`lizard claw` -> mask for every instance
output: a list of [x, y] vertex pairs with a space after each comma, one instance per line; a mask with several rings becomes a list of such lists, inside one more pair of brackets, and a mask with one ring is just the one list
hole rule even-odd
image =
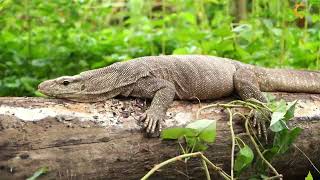
[[144, 125], [143, 125], [146, 130], [146, 134], [147, 133], [149, 137], [150, 136], [152, 137], [159, 136], [162, 129], [162, 126], [164, 119], [162, 114], [153, 112], [152, 111], [148, 111], [141, 116], [141, 120], [144, 121]]
[[269, 118], [271, 114], [267, 112], [265, 112], [255, 111], [253, 118], [253, 122], [252, 123], [253, 127], [255, 127], [257, 131], [258, 137], [261, 138], [263, 136], [266, 143], [268, 142], [268, 135], [266, 125], [267, 121], [268, 123], [268, 118]]

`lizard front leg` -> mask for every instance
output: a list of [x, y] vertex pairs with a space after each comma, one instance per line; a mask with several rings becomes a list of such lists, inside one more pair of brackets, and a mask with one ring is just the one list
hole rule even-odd
[[151, 77], [147, 77], [141, 79], [137, 81], [133, 88], [132, 96], [144, 98], [152, 98], [151, 106], [149, 108], [145, 113], [142, 118], [144, 121], [144, 127], [146, 128], [146, 132], [150, 135], [153, 135], [156, 131], [157, 126], [160, 132], [162, 128], [162, 124], [165, 118], [167, 109], [173, 101], [175, 94], [175, 88], [174, 84], [166, 80], [158, 78]]
[[[254, 72], [252, 70], [244, 68], [239, 68], [234, 75], [234, 85], [237, 93], [240, 95], [241, 99], [246, 100], [252, 98], [253, 98], [260, 101], [261, 102], [267, 102], [267, 100], [263, 94], [262, 93], [259, 86], [258, 78]], [[266, 143], [267, 141], [267, 131], [265, 121], [266, 117], [270, 116], [270, 113], [266, 112], [263, 112], [255, 111], [253, 123], [253, 125], [258, 127], [258, 135], [261, 136], [261, 131], [263, 132], [265, 139]]]

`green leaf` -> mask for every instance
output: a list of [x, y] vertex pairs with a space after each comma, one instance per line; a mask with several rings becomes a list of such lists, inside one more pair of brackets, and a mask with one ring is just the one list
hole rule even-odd
[[271, 118], [270, 129], [274, 132], [278, 132], [284, 129], [288, 129], [287, 128], [286, 122], [291, 119], [294, 115], [295, 107], [297, 103], [297, 100], [294, 101], [287, 104], [283, 101], [277, 102], [275, 103], [276, 105], [274, 109], [276, 109], [276, 112], [273, 113]]
[[286, 103], [287, 105], [286, 100], [285, 102], [282, 98], [280, 101], [276, 101], [272, 103], [271, 104], [271, 109], [275, 112], [286, 112], [286, 107], [287, 107]]
[[279, 121], [283, 119], [285, 114], [284, 112], [274, 112], [271, 117], [271, 121], [270, 126], [272, 126], [278, 122]]
[[178, 139], [182, 137], [185, 137], [188, 148], [192, 149], [195, 151], [203, 151], [207, 149], [209, 147], [205, 144], [207, 143], [214, 142], [216, 135], [216, 121], [212, 120], [202, 119], [204, 120], [198, 120], [193, 122], [189, 124], [184, 128], [168, 128], [162, 131], [161, 134], [161, 138], [165, 140], [174, 140]]
[[196, 25], [197, 21], [195, 14], [193, 14], [189, 12], [181, 12], [183, 13], [179, 13], [179, 15], [181, 18], [182, 19], [186, 22], [187, 22], [191, 24]]
[[286, 110], [286, 112], [284, 116], [285, 121], [287, 121], [294, 117], [294, 113], [297, 102], [297, 100], [294, 101], [289, 103], [288, 104]]
[[310, 4], [315, 5], [320, 5], [320, 0], [309, 0]]
[[201, 119], [203, 120], [198, 120], [187, 125], [186, 128], [188, 128], [196, 130], [198, 132], [198, 136], [200, 139], [200, 140], [211, 143], [214, 142], [216, 135], [216, 122], [215, 120]]
[[195, 147], [194, 149], [194, 153], [196, 151], [204, 151], [208, 149], [208, 145], [204, 143], [200, 142], [198, 142]]
[[261, 179], [265, 179], [269, 178], [269, 176], [262, 174], [260, 175]]
[[246, 168], [252, 163], [254, 156], [253, 152], [249, 146], [245, 145], [244, 147], [240, 149], [240, 150], [237, 154], [236, 160], [235, 161], [234, 170], [238, 173], [242, 172], [245, 168]]
[[244, 31], [248, 31], [252, 30], [252, 26], [249, 24], [242, 24], [232, 29], [233, 32], [240, 33]]
[[173, 51], [173, 54], [189, 54], [190, 53], [188, 49], [189, 48], [183, 47], [185, 48], [178, 48]]
[[0, 11], [5, 8], [9, 6], [12, 2], [12, 0], [1, 0], [0, 3]]
[[207, 149], [209, 147], [197, 137], [186, 137], [186, 142], [189, 149], [190, 147], [190, 150], [193, 149], [193, 152], [198, 151], [203, 151]]
[[194, 136], [198, 133], [194, 130], [189, 128], [182, 128], [178, 127], [176, 128], [170, 128], [164, 129], [161, 133], [161, 138], [165, 140], [174, 139], [178, 139], [186, 135], [187, 136]]
[[[278, 151], [278, 148], [274, 147], [267, 149], [263, 152], [263, 155], [268, 162], [269, 160], [269, 162], [274, 158]], [[263, 173], [267, 172], [268, 167], [264, 161], [260, 158], [257, 158], [257, 162], [255, 163], [255, 167], [259, 173]]]
[[291, 130], [287, 129], [284, 129], [284, 130], [277, 133], [276, 134], [274, 138], [273, 147], [279, 148], [277, 153], [278, 153], [282, 154], [286, 152], [302, 131], [302, 129], [298, 127], [295, 127], [295, 128]]
[[263, 93], [265, 97], [266, 97], [268, 102], [274, 102], [276, 98], [275, 96], [269, 93]]
[[313, 177], [311, 173], [310, 172], [309, 170], [307, 177], [306, 176], [305, 180], [313, 180]]
[[213, 124], [211, 123], [215, 123], [215, 121], [214, 120], [202, 119], [201, 120], [197, 120], [193, 122], [188, 124], [186, 127], [187, 128], [194, 129], [198, 131], [199, 132], [200, 132], [209, 127]]
[[282, 120], [282, 119], [278, 121], [271, 126], [270, 125], [270, 130], [274, 132], [279, 132], [285, 129], [287, 129], [286, 123]]
[[27, 178], [27, 180], [35, 180], [42, 175], [46, 174], [49, 170], [49, 168], [47, 167], [41, 167], [43, 168], [39, 168], [31, 177]]
[[35, 96], [40, 97], [47, 97], [47, 96], [38, 91], [35, 91], [34, 94]]

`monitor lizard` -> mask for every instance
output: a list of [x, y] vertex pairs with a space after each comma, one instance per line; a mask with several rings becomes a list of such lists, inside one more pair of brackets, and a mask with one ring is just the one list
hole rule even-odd
[[64, 76], [54, 79], [42, 82], [38, 87], [39, 91], [46, 95], [59, 98], [63, 98], [79, 102], [90, 102], [103, 101], [118, 96], [127, 96], [152, 99], [150, 107], [144, 114], [144, 124], [147, 133], [152, 134], [156, 131], [161, 130], [164, 119], [168, 108], [174, 99], [187, 100], [199, 99], [200, 100], [215, 99], [231, 95], [232, 93], [236, 93], [244, 100], [251, 98], [264, 102], [267, 101], [261, 91], [272, 92], [278, 91], [289, 92], [320, 93], [320, 73], [315, 71], [304, 71], [284, 69], [272, 69], [254, 66], [230, 59], [218, 57], [202, 55], [165, 55], [161, 56], [150, 56], [137, 58], [126, 62], [118, 62], [106, 67], [98, 69], [86, 71], [74, 76]]

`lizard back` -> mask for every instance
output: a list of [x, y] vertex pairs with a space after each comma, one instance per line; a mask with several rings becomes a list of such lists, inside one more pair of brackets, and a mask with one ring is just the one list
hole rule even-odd
[[151, 56], [138, 58], [127, 62], [127, 66], [137, 65], [142, 66], [149, 72], [151, 76], [167, 80], [174, 84], [176, 89], [176, 99], [214, 99], [230, 95], [234, 91], [233, 76], [238, 66], [244, 65], [242, 63], [228, 59], [211, 56], [197, 55], [171, 55], [169, 56]]

